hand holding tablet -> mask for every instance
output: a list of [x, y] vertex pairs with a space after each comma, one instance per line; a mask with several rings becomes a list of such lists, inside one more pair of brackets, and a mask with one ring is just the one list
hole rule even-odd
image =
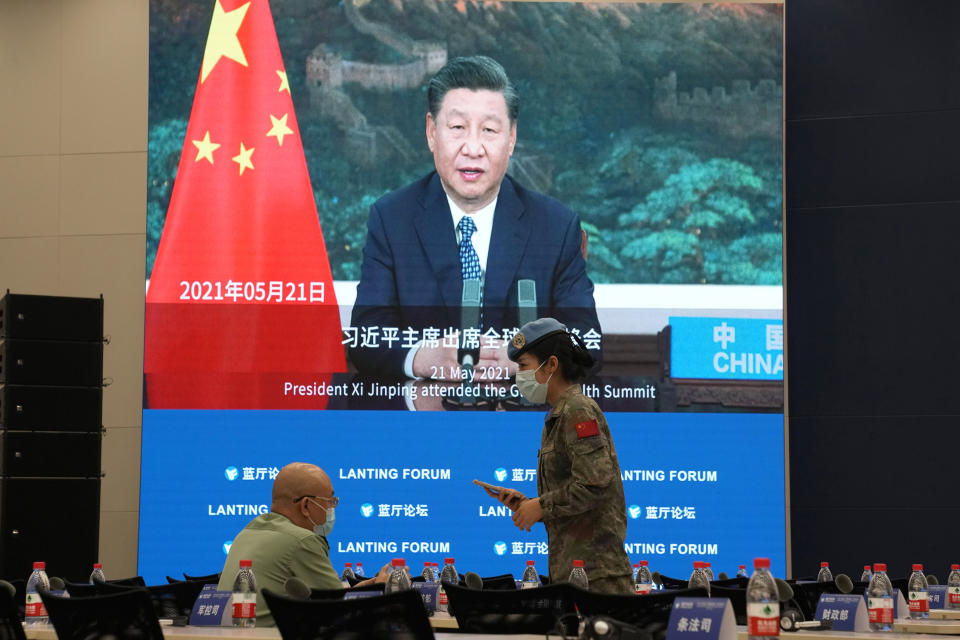
[[513, 489], [493, 485], [474, 478], [473, 483], [483, 488], [491, 497], [495, 498], [514, 511], [526, 498], [523, 494]]

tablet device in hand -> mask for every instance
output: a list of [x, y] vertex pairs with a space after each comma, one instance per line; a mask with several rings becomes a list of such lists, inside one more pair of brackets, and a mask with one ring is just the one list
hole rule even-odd
[[498, 494], [498, 495], [504, 492], [504, 488], [481, 481], [477, 479], [473, 479], [473, 483], [486, 489], [493, 493]]

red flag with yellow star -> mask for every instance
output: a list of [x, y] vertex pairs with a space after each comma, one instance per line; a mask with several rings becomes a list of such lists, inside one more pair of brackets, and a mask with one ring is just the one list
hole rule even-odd
[[216, 0], [181, 158], [146, 298], [145, 349], [146, 406], [153, 408], [323, 408], [326, 400], [315, 391], [335, 373], [346, 370], [338, 305], [289, 88], [268, 0]]

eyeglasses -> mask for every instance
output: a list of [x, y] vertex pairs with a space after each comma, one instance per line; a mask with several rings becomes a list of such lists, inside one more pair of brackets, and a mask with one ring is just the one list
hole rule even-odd
[[300, 501], [306, 498], [315, 499], [326, 500], [331, 503], [331, 507], [336, 508], [340, 502], [340, 498], [337, 496], [323, 497], [312, 495], [305, 495], [294, 499], [293, 502], [295, 503]]

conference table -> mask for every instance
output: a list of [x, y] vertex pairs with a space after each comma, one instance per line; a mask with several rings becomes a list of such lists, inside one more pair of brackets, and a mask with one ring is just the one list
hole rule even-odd
[[[947, 631], [930, 631], [941, 627], [938, 620], [921, 620], [895, 624], [895, 631], [886, 633], [870, 632], [851, 632], [820, 630], [805, 630], [796, 632], [796, 640], [896, 640], [942, 640], [942, 635]], [[236, 629], [232, 627], [202, 626], [177, 627], [169, 625], [161, 625], [166, 640], [280, 640], [281, 636], [277, 628]], [[435, 637], [439, 640], [543, 640], [543, 634], [486, 634], [449, 632], [440, 629], [456, 629], [456, 620], [448, 616], [440, 615], [432, 617], [431, 622], [437, 631]], [[34, 625], [25, 628], [26, 640], [58, 640], [53, 625]], [[747, 640], [748, 634], [746, 626], [737, 626], [737, 640]], [[960, 624], [955, 624], [953, 634], [960, 634]], [[780, 636], [788, 638], [794, 634], [784, 633]], [[444, 627], [452, 621], [453, 625]]]
[[931, 619], [956, 620], [960, 620], [960, 609], [934, 609], [929, 612]]
[[952, 619], [943, 619], [930, 618], [926, 619], [906, 619], [894, 622], [894, 632], [900, 632], [943, 635], [960, 635], [960, 620]]
[[[232, 627], [204, 626], [194, 626], [176, 627], [163, 624], [162, 629], [165, 640], [281, 640], [280, 632], [274, 627], [268, 628], [236, 629]], [[438, 631], [434, 636], [439, 640], [495, 640], [499, 638], [506, 640], [543, 640], [543, 634], [476, 634]], [[34, 625], [25, 628], [26, 640], [57, 640], [57, 635], [52, 625]]]

